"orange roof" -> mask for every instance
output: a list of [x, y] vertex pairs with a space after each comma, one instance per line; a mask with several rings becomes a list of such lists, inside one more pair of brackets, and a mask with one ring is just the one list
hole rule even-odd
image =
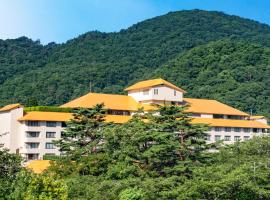
[[50, 166], [50, 160], [34, 160], [30, 161], [28, 164], [27, 162], [26, 168], [30, 169], [31, 170], [35, 173], [41, 173], [45, 170]]
[[260, 128], [269, 129], [270, 127], [270, 126], [256, 121], [250, 120], [236, 120], [222, 119], [204, 118], [193, 118], [192, 121], [192, 123], [197, 124], [207, 124], [212, 127], [232, 127], [249, 128]]
[[254, 118], [254, 120], [257, 119], [264, 119], [266, 117], [262, 116], [249, 116], [251, 117], [249, 118], [253, 120]]
[[61, 121], [68, 121], [73, 118], [73, 117], [72, 113], [56, 112], [48, 112], [32, 111], [27, 113], [22, 117], [17, 120], [22, 121]]
[[234, 108], [222, 103], [215, 100], [200, 99], [184, 98], [184, 102], [185, 100], [190, 106], [187, 110], [187, 112], [195, 113], [210, 114], [217, 114], [232, 115], [245, 116], [249, 116], [248, 114]]
[[165, 85], [174, 89], [180, 91], [184, 93], [186, 93], [186, 91], [182, 89], [167, 81], [160, 78], [156, 79], [155, 79], [143, 81], [136, 83], [133, 85], [132, 85], [125, 89], [125, 91], [135, 90], [140, 89], [146, 88], [154, 86], [163, 85]]
[[[71, 120], [73, 117], [72, 113], [54, 112], [43, 112], [33, 111], [27, 113], [22, 117], [17, 120], [22, 121], [54, 121], [59, 122], [63, 121], [63, 122]], [[131, 116], [113, 115], [106, 115], [105, 117], [105, 121], [108, 122], [120, 123], [124, 123], [131, 119]]]
[[143, 108], [144, 111], [153, 111], [158, 109], [158, 106], [155, 104], [140, 104], [140, 108]]
[[79, 107], [90, 108], [96, 105], [97, 104], [103, 103], [105, 104], [105, 108], [109, 109], [118, 110], [125, 110], [136, 111], [138, 107], [138, 103], [131, 97], [126, 95], [103, 94], [95, 93], [89, 93], [85, 95], [69, 102], [59, 107], [64, 107], [77, 108]]
[[107, 122], [122, 123], [124, 123], [128, 121], [133, 117], [131, 116], [115, 115], [106, 115], [105, 120]]
[[0, 112], [7, 111], [9, 111], [20, 107], [21, 105], [17, 103], [18, 104], [13, 104], [7, 105], [1, 108], [0, 107]]

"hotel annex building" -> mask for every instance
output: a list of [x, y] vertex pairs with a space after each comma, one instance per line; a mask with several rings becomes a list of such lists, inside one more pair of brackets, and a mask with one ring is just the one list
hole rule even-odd
[[[192, 123], [202, 123], [210, 126], [206, 139], [208, 143], [223, 140], [226, 145], [234, 142], [247, 140], [254, 136], [260, 136], [266, 134], [268, 129], [270, 129], [264, 116], [253, 116], [215, 100], [184, 98], [185, 91], [171, 83], [162, 79], [153, 79], [139, 82], [125, 89], [129, 95], [89, 93], [85, 95], [60, 106], [66, 108], [80, 108], [78, 107], [90, 108], [99, 103], [104, 103], [108, 111], [106, 118], [107, 122], [123, 123], [128, 121], [139, 108], [143, 108], [146, 113], [156, 108], [152, 104], [162, 104], [189, 105], [188, 111], [192, 119]], [[31, 160], [42, 159], [44, 155], [61, 155], [58, 150], [53, 144], [53, 140], [61, 139], [61, 133], [65, 128], [65, 123], [72, 118], [72, 113], [56, 112], [43, 112], [37, 111], [25, 112], [23, 106], [19, 104], [13, 104], [0, 108], [0, 144], [4, 147], [10, 149], [11, 152], [21, 154], [27, 161]]]

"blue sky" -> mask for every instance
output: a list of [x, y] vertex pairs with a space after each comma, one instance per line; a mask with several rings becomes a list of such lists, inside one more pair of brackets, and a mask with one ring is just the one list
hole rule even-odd
[[270, 0], [0, 0], [0, 39], [15, 38], [22, 36], [26, 36], [35, 40], [40, 39], [43, 44], [54, 41], [54, 42], [61, 43], [73, 38], [88, 31], [96, 30], [108, 32], [118, 31], [146, 19], [165, 14], [170, 11], [197, 9], [222, 11], [229, 14], [232, 14], [256, 20], [265, 23], [270, 24]]

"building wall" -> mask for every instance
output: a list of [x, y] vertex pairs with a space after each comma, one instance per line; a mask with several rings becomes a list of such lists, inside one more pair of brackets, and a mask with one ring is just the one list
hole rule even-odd
[[11, 113], [11, 126], [10, 124], [11, 130], [11, 149], [10, 147], [11, 152], [16, 153], [16, 150], [19, 149], [19, 141], [20, 141], [22, 136], [21, 133], [21, 124], [18, 120], [19, 118], [23, 116], [23, 109], [22, 107], [20, 108], [14, 109], [10, 111]]
[[10, 149], [10, 152], [15, 153], [18, 147], [17, 143], [18, 145], [20, 130], [21, 126], [19, 121], [17, 119], [23, 116], [23, 108], [18, 108], [9, 111], [3, 112], [0, 113], [0, 136], [1, 134], [0, 140], [0, 144], [4, 144], [4, 147]]
[[9, 112], [1, 112], [0, 115], [0, 143], [2, 147], [2, 144], [4, 148], [6, 148], [10, 149], [11, 148], [10, 144], [11, 146], [11, 113]]
[[268, 123], [266, 118], [261, 118], [263, 119], [256, 119], [253, 121], [257, 121], [261, 123], [266, 124]]
[[201, 118], [213, 118], [213, 114], [201, 114]]
[[[25, 157], [29, 154], [39, 154], [38, 158], [43, 160], [43, 156], [47, 154], [51, 154], [60, 155], [58, 148], [50, 149], [46, 149], [45, 147], [46, 143], [51, 143], [55, 140], [59, 140], [61, 137], [61, 133], [64, 129], [62, 126], [61, 122], [56, 122], [56, 127], [48, 127], [46, 126], [46, 122], [39, 122], [40, 126], [29, 126], [24, 122], [22, 122], [22, 129], [21, 133], [23, 137], [21, 138], [20, 147], [20, 153]], [[31, 149], [27, 148], [27, 143], [39, 143], [39, 144], [38, 148], [35, 148]], [[39, 132], [39, 136], [37, 137], [27, 137], [27, 132]], [[46, 138], [46, 132], [55, 132], [55, 138]]]
[[[169, 101], [171, 101], [182, 102], [183, 98], [183, 93], [181, 92], [165, 86], [157, 86], [155, 87], [148, 88], [137, 90], [133, 90], [128, 92], [128, 95], [133, 97], [136, 101], [141, 102], [152, 100]], [[158, 94], [154, 94], [154, 90], [157, 89], [158, 89]], [[147, 95], [145, 94], [144, 93], [145, 90], [149, 90], [149, 92]], [[174, 95], [174, 91], [176, 91], [176, 95]]]
[[[240, 137], [240, 141], [244, 141], [251, 138], [256, 135], [257, 136], [261, 136], [265, 134], [262, 129], [258, 129], [257, 128], [258, 132], [253, 132], [253, 130], [254, 129], [250, 128], [250, 132], [246, 132], [245, 133], [244, 128], [240, 128], [240, 132], [236, 132], [234, 129], [234, 127], [227, 127], [232, 129], [231, 130], [230, 132], [226, 132], [225, 127], [213, 127], [207, 132], [210, 137], [210, 140], [208, 137], [207, 143], [213, 143], [217, 141], [215, 138], [215, 136], [220, 136], [220, 140], [223, 140], [225, 144], [231, 144], [235, 142], [235, 136], [239, 136]], [[230, 141], [225, 141], [225, 136], [231, 136]], [[220, 131], [216, 131], [216, 128], [220, 128]]]

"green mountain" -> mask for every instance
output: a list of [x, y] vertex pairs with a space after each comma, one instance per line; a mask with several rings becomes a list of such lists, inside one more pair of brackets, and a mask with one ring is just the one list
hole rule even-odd
[[[139, 80], [160, 76], [173, 81], [189, 91], [189, 97], [215, 98], [239, 107], [249, 112], [251, 108], [254, 113], [269, 113], [267, 106], [269, 99], [269, 92], [266, 87], [269, 82], [269, 62], [267, 57], [270, 45], [270, 26], [250, 20], [217, 12], [211, 12], [198, 10], [173, 12], [138, 23], [125, 30], [115, 33], [88, 32], [63, 44], [56, 44], [52, 43], [45, 46], [24, 37], [13, 40], [0, 40], [0, 105], [15, 102], [27, 103], [29, 99], [35, 99], [42, 105], [60, 104], [88, 92], [90, 81], [94, 92], [121, 93], [124, 87]], [[248, 78], [242, 73], [253, 73]]]

